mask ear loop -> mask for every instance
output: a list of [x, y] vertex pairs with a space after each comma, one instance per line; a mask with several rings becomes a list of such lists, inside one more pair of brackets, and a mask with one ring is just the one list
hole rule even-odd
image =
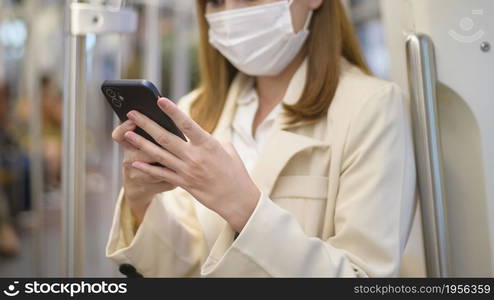
[[314, 12], [313, 10], [309, 10], [309, 14], [308, 14], [306, 22], [304, 26], [304, 30], [308, 30], [313, 16], [313, 12]]

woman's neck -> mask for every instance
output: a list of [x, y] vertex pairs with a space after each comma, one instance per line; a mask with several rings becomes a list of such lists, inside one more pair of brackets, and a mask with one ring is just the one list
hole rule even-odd
[[283, 98], [288, 88], [290, 82], [293, 76], [303, 62], [305, 55], [301, 52], [288, 66], [286, 69], [279, 74], [275, 76], [263, 77], [256, 77], [256, 87], [260, 102], [259, 106], [269, 107], [272, 108], [278, 104]]

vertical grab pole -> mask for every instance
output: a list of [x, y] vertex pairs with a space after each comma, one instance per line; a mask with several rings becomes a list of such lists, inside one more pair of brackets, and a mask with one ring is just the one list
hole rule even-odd
[[85, 190], [85, 123], [86, 119], [84, 94], [85, 84], [85, 36], [76, 36], [71, 34], [71, 5], [79, 0], [67, 1], [65, 15], [65, 33], [66, 37], [65, 50], [65, 71], [63, 121], [63, 149], [62, 192], [63, 197], [62, 220], [62, 275], [68, 277], [77, 277], [83, 275], [83, 230]]
[[65, 16], [66, 41], [65, 46], [65, 79], [64, 88], [63, 153], [62, 188], [63, 198], [62, 221], [62, 274], [67, 277], [79, 277], [84, 275], [84, 219], [86, 160], [85, 156], [86, 122], [86, 105], [85, 101], [86, 79], [86, 51], [85, 47], [87, 34], [129, 34], [135, 32], [137, 25], [137, 14], [135, 10], [129, 9], [121, 9], [122, 0], [115, 2], [118, 9], [114, 7], [87, 3], [82, 3], [77, 0], [67, 1]]
[[437, 92], [436, 87], [437, 75], [433, 44], [428, 36], [421, 34], [412, 34], [407, 38], [406, 45], [409, 87], [413, 108], [413, 123], [415, 142], [415, 151], [417, 159], [417, 167], [418, 181], [424, 228], [432, 229], [424, 231], [427, 271], [429, 276], [436, 277], [450, 277], [447, 222], [445, 207], [444, 180], [443, 180], [437, 108]]

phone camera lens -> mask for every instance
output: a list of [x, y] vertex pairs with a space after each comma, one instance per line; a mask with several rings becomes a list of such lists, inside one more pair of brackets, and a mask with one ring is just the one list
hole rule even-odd
[[115, 90], [111, 88], [107, 88], [105, 91], [106, 95], [111, 98], [115, 98], [116, 96], [116, 92]]
[[121, 101], [116, 98], [112, 98], [112, 104], [117, 108], [121, 108], [122, 106], [122, 101]]

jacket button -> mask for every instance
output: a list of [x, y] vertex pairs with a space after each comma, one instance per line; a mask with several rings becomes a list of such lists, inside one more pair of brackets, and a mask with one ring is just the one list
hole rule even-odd
[[119, 266], [119, 270], [122, 274], [127, 276], [129, 278], [141, 278], [143, 277], [142, 274], [138, 273], [135, 267], [129, 264], [123, 264]]

